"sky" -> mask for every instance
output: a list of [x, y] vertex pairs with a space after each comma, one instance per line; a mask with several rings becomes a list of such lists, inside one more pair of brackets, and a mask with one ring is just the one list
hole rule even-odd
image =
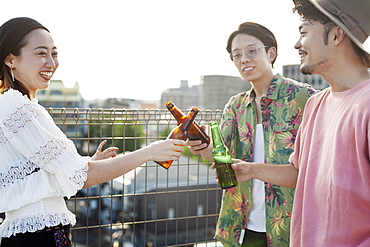
[[59, 67], [52, 79], [62, 81], [66, 87], [72, 87], [78, 81], [82, 96], [87, 100], [100, 99], [113, 97], [143, 100], [159, 100], [162, 93], [169, 88], [179, 88], [181, 80], [188, 80], [189, 86], [198, 85], [203, 75], [221, 75], [240, 76], [225, 49], [228, 37], [242, 23], [247, 21], [256, 22], [269, 28], [275, 35], [278, 42], [278, 56], [274, 68], [274, 73], [282, 73], [282, 65], [299, 63], [299, 54], [293, 47], [299, 37], [298, 27], [299, 21], [298, 15], [292, 13], [293, 1], [289, 0], [164, 0], [107, 0], [103, 1], [87, 0], [7, 0], [2, 2], [1, 24], [13, 17], [26, 16], [37, 20], [49, 29], [58, 50]]

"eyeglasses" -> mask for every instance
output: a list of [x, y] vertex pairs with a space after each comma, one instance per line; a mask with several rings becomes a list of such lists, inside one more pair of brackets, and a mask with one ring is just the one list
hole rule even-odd
[[[257, 47], [251, 46], [253, 47], [248, 47], [245, 51], [244, 55], [248, 58], [251, 59], [255, 58], [258, 54], [259, 49], [262, 48], [269, 47], [267, 46], [261, 46]], [[231, 53], [230, 52], [230, 56], [233, 62], [236, 63], [240, 62], [242, 58], [243, 54], [242, 50], [236, 50]]]

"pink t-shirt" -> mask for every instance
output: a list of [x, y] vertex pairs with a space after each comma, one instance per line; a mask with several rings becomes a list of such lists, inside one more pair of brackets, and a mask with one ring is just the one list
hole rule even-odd
[[291, 246], [296, 247], [331, 246], [370, 246], [370, 79], [354, 88], [343, 92], [333, 92], [327, 89], [310, 98], [307, 102], [302, 123], [298, 133], [295, 145], [295, 152], [291, 154], [290, 161], [299, 171], [292, 215], [291, 230]]

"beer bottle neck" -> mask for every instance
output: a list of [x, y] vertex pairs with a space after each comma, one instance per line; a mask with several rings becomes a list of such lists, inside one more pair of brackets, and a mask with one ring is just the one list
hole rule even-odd
[[224, 146], [225, 145], [221, 135], [221, 133], [217, 122], [211, 122], [210, 124], [212, 136], [212, 139], [214, 147], [220, 146]]
[[167, 102], [166, 105], [167, 108], [171, 113], [177, 121], [179, 123], [183, 122], [184, 121], [186, 116], [184, 116], [183, 112], [171, 102]]
[[181, 125], [180, 126], [181, 130], [185, 131], [189, 131], [188, 130], [194, 121], [195, 118], [199, 111], [197, 108], [193, 107], [191, 111], [189, 113], [185, 118]]

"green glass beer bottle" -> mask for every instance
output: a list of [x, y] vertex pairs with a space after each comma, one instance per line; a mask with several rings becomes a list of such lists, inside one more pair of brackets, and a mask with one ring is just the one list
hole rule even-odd
[[222, 138], [220, 130], [217, 121], [211, 121], [210, 126], [212, 135], [213, 147], [212, 154], [216, 167], [216, 171], [218, 178], [219, 183], [222, 189], [229, 189], [235, 187], [238, 183], [236, 179], [235, 173], [231, 166], [232, 160], [229, 151]]
[[[196, 107], [193, 107], [192, 109], [186, 117], [185, 115], [183, 122], [179, 125], [171, 130], [170, 134], [168, 135], [167, 139], [177, 139], [184, 140], [184, 142], [187, 138], [187, 132], [194, 121], [195, 118], [199, 111]], [[170, 167], [173, 162], [173, 160], [168, 160], [170, 161], [154, 161], [158, 164], [167, 169]]]

